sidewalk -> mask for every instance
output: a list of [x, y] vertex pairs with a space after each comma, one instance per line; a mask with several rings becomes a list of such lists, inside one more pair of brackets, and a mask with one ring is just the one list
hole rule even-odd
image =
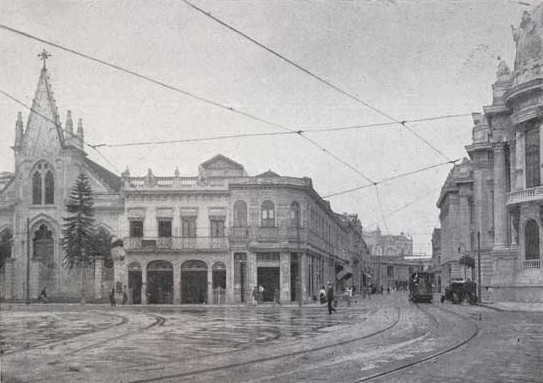
[[481, 306], [501, 311], [522, 312], [543, 312], [543, 303], [537, 303], [515, 302], [482, 302]]

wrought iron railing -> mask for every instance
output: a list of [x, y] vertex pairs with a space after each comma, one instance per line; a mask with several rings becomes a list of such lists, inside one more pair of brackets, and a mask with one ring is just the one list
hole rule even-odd
[[540, 268], [540, 259], [535, 259], [531, 260], [523, 260], [522, 263], [523, 268], [527, 269], [530, 268]]
[[130, 237], [125, 239], [124, 245], [127, 250], [162, 250], [205, 249], [228, 249], [228, 239], [225, 235], [224, 237], [174, 237], [138, 238]]

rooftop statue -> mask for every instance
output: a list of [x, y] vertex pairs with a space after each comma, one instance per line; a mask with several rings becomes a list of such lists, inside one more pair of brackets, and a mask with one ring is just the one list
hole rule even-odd
[[518, 70], [531, 64], [535, 64], [537, 62], [541, 63], [543, 60], [542, 23], [542, 18], [540, 14], [543, 11], [540, 5], [532, 12], [536, 16], [534, 20], [529, 12], [525, 11], [522, 16], [521, 22], [519, 28], [512, 27], [513, 37], [516, 44], [516, 55], [514, 69]]
[[497, 72], [496, 72], [498, 80], [506, 80], [510, 79], [511, 71], [504, 59], [499, 56], [497, 57], [498, 63], [497, 68]]

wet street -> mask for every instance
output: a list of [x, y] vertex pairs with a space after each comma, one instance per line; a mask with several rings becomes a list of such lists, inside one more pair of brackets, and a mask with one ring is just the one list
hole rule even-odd
[[471, 381], [494, 382], [539, 382], [543, 372], [543, 313], [500, 312], [486, 307], [447, 304], [417, 305], [408, 302], [406, 293], [397, 292], [390, 295], [375, 296], [370, 300], [360, 300], [349, 307], [341, 304], [336, 314], [329, 315], [324, 306], [294, 307], [204, 307], [150, 307], [124, 306], [113, 308], [90, 305], [83, 308], [76, 305], [23, 305], [3, 306], [1, 314], [2, 344], [2, 382], [154, 382], [290, 382], [309, 381], [360, 382], [365, 381], [392, 382], [452, 382]]

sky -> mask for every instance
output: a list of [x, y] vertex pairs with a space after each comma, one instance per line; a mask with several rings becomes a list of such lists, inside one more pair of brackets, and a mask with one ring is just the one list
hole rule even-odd
[[[466, 156], [464, 146], [470, 143], [473, 124], [470, 114], [490, 104], [498, 54], [512, 66], [515, 50], [511, 30], [532, 1], [292, 1], [193, 1], [194, 4], [328, 81], [399, 121], [460, 114], [468, 116], [407, 124], [415, 132], [440, 151], [442, 155], [400, 125], [394, 125], [329, 132], [306, 133], [308, 137], [351, 166], [355, 171], [295, 134], [161, 145], [99, 148], [106, 160], [88, 147], [89, 157], [118, 174], [128, 166], [133, 176], [144, 175], [150, 167], [157, 176], [173, 176], [175, 167], [185, 176], [196, 176], [198, 165], [220, 152], [245, 166], [250, 176], [270, 170], [284, 176], [309, 177], [321, 197], [368, 184], [361, 174], [375, 181]], [[334, 90], [274, 56], [179, 1], [4, 1], [0, 2], [0, 23], [139, 73], [197, 95], [292, 129], [338, 127], [388, 122], [388, 118]], [[279, 128], [213, 106], [73, 54], [21, 36], [0, 28], [0, 89], [27, 104], [31, 104], [42, 64], [36, 55], [45, 47], [52, 55], [47, 64], [62, 124], [68, 110], [83, 121], [88, 144], [112, 144], [208, 137], [221, 135], [278, 132]], [[449, 164], [400, 179], [329, 198], [333, 211], [358, 214], [365, 229], [380, 227], [383, 232], [393, 234], [404, 232], [413, 236], [415, 253], [430, 253], [431, 231], [440, 224], [436, 204], [442, 184], [451, 168]], [[12, 150], [17, 112], [22, 111], [26, 122], [29, 111], [0, 94], [0, 171], [14, 171], [14, 159]]]

